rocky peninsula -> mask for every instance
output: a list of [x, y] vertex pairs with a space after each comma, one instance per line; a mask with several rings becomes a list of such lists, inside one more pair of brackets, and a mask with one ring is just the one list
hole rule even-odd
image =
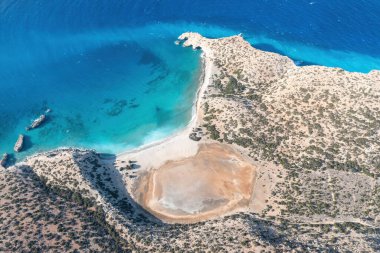
[[[19, 228], [19, 239], [28, 228], [28, 223], [14, 224], [13, 220], [22, 217], [37, 216], [55, 208], [53, 199], [64, 198], [79, 205], [65, 211], [76, 215], [79, 208], [103, 229], [87, 237], [100, 248], [104, 246], [98, 235], [104, 233], [120, 251], [187, 252], [305, 252], [345, 251], [362, 252], [378, 252], [380, 248], [380, 103], [380, 71], [372, 71], [367, 74], [347, 72], [341, 69], [318, 66], [297, 66], [287, 57], [253, 48], [241, 35], [217, 39], [206, 38], [197, 33], [184, 33], [179, 38], [178, 44], [202, 51], [204, 71], [194, 106], [194, 117], [185, 129], [160, 142], [115, 156], [108, 156], [88, 150], [62, 149], [35, 155], [12, 167], [1, 170], [0, 175], [8, 180], [1, 181], [2, 195], [0, 209], [0, 216], [3, 223], [1, 233], [5, 234], [8, 227]], [[32, 213], [9, 200], [9, 195], [22, 196], [26, 182], [28, 189], [50, 189], [46, 208], [38, 206]], [[51, 230], [62, 234], [52, 241], [50, 234], [42, 243], [45, 249], [71, 235], [66, 230], [78, 233], [78, 227], [66, 224], [58, 231], [51, 222], [45, 220], [40, 224], [49, 224], [49, 229], [40, 233], [46, 236]], [[80, 220], [83, 228], [94, 225], [87, 220]], [[19, 217], [9, 217], [10, 210], [18, 210]], [[29, 202], [38, 202], [36, 194], [29, 196]], [[77, 239], [71, 248], [79, 247], [81, 241]], [[26, 247], [27, 241], [20, 239], [20, 243]], [[3, 242], [11, 244], [11, 240], [3, 238]], [[6, 248], [0, 242], [0, 251]], [[39, 180], [44, 186], [36, 186]]]

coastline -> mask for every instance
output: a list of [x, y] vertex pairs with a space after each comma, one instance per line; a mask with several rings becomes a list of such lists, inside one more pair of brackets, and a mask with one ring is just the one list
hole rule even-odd
[[[217, 39], [208, 39], [197, 33], [185, 33], [180, 36], [184, 46], [202, 50], [202, 66], [193, 77], [191, 89], [186, 92], [182, 104], [186, 101], [186, 121], [180, 120], [182, 126], [160, 137], [143, 139], [147, 143], [118, 154], [107, 155], [91, 150], [70, 148], [54, 150], [38, 154], [26, 160], [24, 166], [16, 166], [2, 175], [7, 183], [4, 196], [4, 213], [10, 221], [28, 218], [34, 209], [20, 207], [19, 202], [9, 198], [17, 189], [20, 197], [25, 200], [31, 192], [35, 203], [41, 204], [41, 195], [32, 192], [41, 183], [91, 210], [96, 210], [94, 218], [103, 217], [100, 226], [104, 224], [128, 243], [132, 250], [167, 251], [168, 237], [175, 251], [182, 247], [192, 249], [192, 245], [202, 245], [194, 251], [208, 249], [218, 251], [217, 246], [230, 247], [232, 251], [246, 252], [270, 245], [279, 250], [317, 250], [314, 243], [328, 242], [326, 248], [332, 248], [371, 252], [376, 248], [370, 244], [380, 226], [379, 206], [376, 201], [380, 196], [378, 162], [380, 115], [378, 100], [380, 96], [380, 71], [373, 71], [368, 74], [350, 73], [341, 69], [318, 66], [296, 66], [290, 58], [253, 48], [241, 35]], [[19, 184], [35, 175], [42, 179], [28, 188]], [[40, 224], [36, 217], [45, 216], [47, 208], [43, 206], [31, 219]], [[53, 195], [56, 207], [46, 224], [56, 227], [52, 220], [58, 207]], [[289, 242], [289, 248], [283, 247], [282, 242]], [[331, 241], [331, 238], [343, 238], [342, 241]], [[8, 210], [9, 203], [14, 203], [13, 208]], [[247, 249], [236, 248], [240, 244]], [[8, 217], [9, 210], [15, 215]], [[321, 240], [315, 242], [316, 234]], [[12, 182], [7, 176], [15, 177]], [[354, 246], [346, 246], [348, 241]]]
[[[125, 150], [120, 153], [115, 153], [116, 159], [125, 159], [130, 156], [134, 156], [140, 154], [140, 153], [158, 146], [164, 145], [166, 143], [171, 143], [174, 141], [178, 142], [177, 138], [182, 140], [185, 137], [191, 141], [188, 136], [193, 127], [197, 126], [198, 118], [199, 100], [203, 94], [204, 88], [208, 86], [210, 77], [212, 76], [212, 72], [207, 74], [207, 69], [211, 69], [212, 66], [207, 67], [212, 62], [206, 63], [209, 61], [205, 55], [205, 51], [202, 51], [201, 56], [201, 74], [200, 74], [197, 82], [198, 88], [197, 88], [195, 97], [192, 103], [191, 118], [185, 126], [178, 129], [164, 138], [152, 141], [130, 149]], [[58, 151], [77, 150], [83, 151], [86, 150], [97, 152], [97, 148], [90, 148], [74, 146], [63, 146], [52, 149], [38, 152], [27, 155], [13, 165], [22, 164], [35, 157], [42, 155], [50, 154]]]
[[[140, 166], [147, 169], [159, 167], [169, 160], [173, 160], [182, 159], [196, 154], [198, 150], [199, 145], [202, 141], [197, 142], [190, 139], [189, 134], [192, 130], [192, 128], [195, 128], [199, 122], [199, 110], [203, 100], [203, 96], [206, 89], [210, 84], [213, 72], [213, 64], [207, 53], [203, 49], [201, 56], [201, 73], [198, 84], [198, 87], [192, 108], [192, 115], [191, 119], [185, 127], [163, 139], [146, 144], [128, 151], [123, 152], [116, 155], [117, 159], [123, 161], [136, 160]], [[149, 156], [149, 160], [145, 158]]]

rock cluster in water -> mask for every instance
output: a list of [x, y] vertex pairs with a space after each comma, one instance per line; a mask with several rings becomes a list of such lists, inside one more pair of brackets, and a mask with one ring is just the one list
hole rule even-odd
[[[31, 125], [27, 127], [26, 128], [27, 131], [37, 128], [44, 122], [45, 122], [47, 118], [47, 114], [51, 112], [51, 109], [47, 109], [44, 114], [41, 115], [31, 123]], [[24, 135], [22, 134], [20, 134], [15, 144], [14, 149], [15, 152], [21, 152], [23, 148], [24, 144]], [[5, 153], [3, 157], [0, 161], [1, 165], [5, 164], [8, 157], [7, 153], [6, 155]]]

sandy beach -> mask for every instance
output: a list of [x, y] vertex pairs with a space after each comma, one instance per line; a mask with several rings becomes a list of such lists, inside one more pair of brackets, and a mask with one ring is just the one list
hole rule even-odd
[[197, 127], [201, 118], [199, 111], [204, 99], [204, 95], [205, 91], [211, 82], [214, 69], [214, 67], [210, 57], [211, 52], [205, 51], [203, 50], [202, 56], [203, 73], [201, 76], [200, 84], [198, 89], [197, 94], [193, 107], [191, 120], [185, 128], [162, 140], [149, 144], [143, 146], [133, 150], [116, 155], [118, 161], [125, 161], [132, 160], [137, 161], [140, 166], [145, 169], [157, 168], [164, 164], [167, 160], [176, 160], [195, 155], [198, 151], [199, 145], [203, 141], [197, 142], [189, 139], [189, 134], [193, 128]]

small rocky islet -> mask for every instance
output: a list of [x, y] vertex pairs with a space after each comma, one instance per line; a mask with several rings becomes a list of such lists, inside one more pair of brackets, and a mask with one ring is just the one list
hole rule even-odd
[[15, 152], [21, 152], [24, 145], [24, 135], [20, 134], [15, 144], [14, 149]]
[[26, 127], [27, 132], [28, 131], [36, 128], [40, 126], [46, 119], [46, 115], [44, 114], [43, 114], [38, 117], [38, 118], [34, 120], [30, 126]]

